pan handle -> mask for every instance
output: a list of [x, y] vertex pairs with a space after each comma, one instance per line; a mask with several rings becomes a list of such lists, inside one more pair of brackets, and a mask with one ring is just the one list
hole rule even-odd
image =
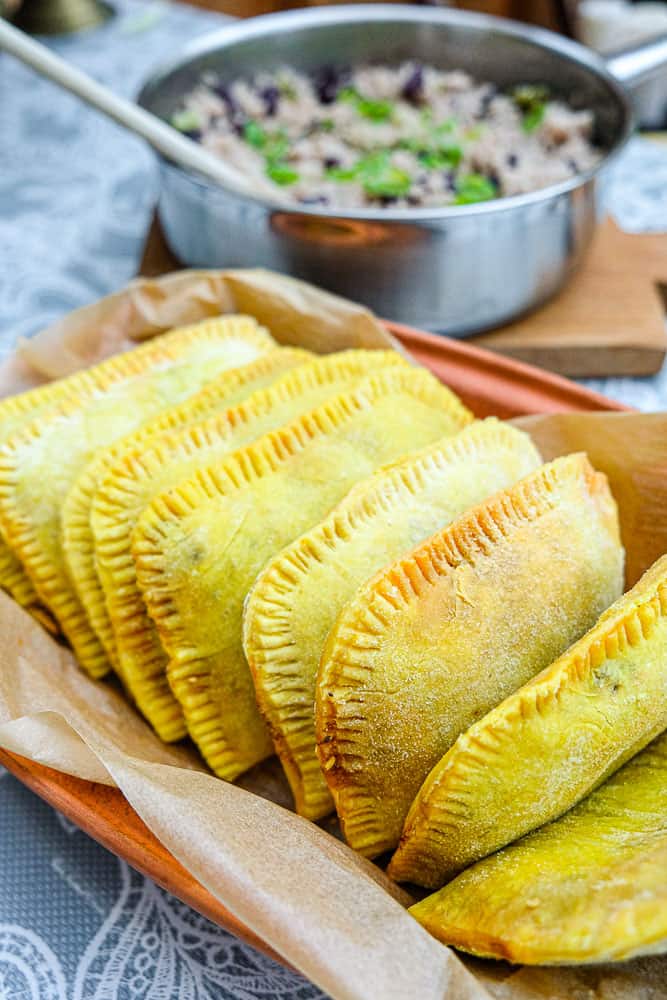
[[662, 69], [667, 69], [667, 33], [633, 47], [617, 51], [605, 57], [608, 70], [621, 83], [631, 88], [654, 76]]

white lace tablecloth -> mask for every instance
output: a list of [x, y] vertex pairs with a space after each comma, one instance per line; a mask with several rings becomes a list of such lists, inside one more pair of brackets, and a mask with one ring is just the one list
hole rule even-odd
[[[0, 1000], [315, 1000], [322, 992], [224, 932], [128, 868], [0, 769]], [[0, 53], [0, 356], [9, 350], [19, 336], [28, 336], [67, 311], [121, 287], [134, 275], [156, 195], [154, 157], [140, 142]], [[56, 50], [117, 91], [132, 97], [152, 65], [179, 50], [185, 40], [220, 24], [219, 16], [179, 6], [119, 0], [116, 17], [98, 30], [51, 42]], [[637, 140], [617, 166], [608, 186], [609, 204], [620, 223], [630, 231], [667, 230], [667, 149]], [[667, 407], [667, 373], [648, 379], [599, 380], [589, 383], [602, 392], [647, 410]]]

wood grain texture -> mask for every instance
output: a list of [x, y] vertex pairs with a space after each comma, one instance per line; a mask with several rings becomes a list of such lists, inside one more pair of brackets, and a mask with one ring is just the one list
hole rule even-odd
[[661, 287], [667, 287], [667, 239], [664, 234], [629, 235], [621, 231], [611, 219], [607, 219], [599, 228], [583, 266], [559, 296], [539, 310], [501, 329], [472, 338], [475, 344], [568, 376], [586, 377], [623, 375], [634, 376], [654, 374], [660, 369], [667, 351], [667, 330]]

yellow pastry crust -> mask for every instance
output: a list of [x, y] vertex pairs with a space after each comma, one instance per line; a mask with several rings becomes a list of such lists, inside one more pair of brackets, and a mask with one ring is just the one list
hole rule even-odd
[[392, 877], [436, 889], [463, 868], [564, 813], [667, 727], [667, 556], [660, 559], [632, 589], [606, 611], [596, 625], [551, 666], [531, 680], [464, 733], [430, 773], [410, 809], [398, 849], [389, 867]]
[[339, 616], [324, 649], [317, 685], [316, 724], [319, 758], [349, 844], [365, 855], [374, 856], [397, 845], [407, 811], [427, 774], [463, 731], [495, 705], [546, 666], [594, 623], [599, 614], [623, 591], [623, 556], [616, 508], [605, 477], [592, 469], [585, 455], [577, 454], [555, 460], [467, 513], [363, 585]]
[[118, 672], [119, 666], [112, 624], [107, 611], [105, 596], [96, 568], [94, 538], [91, 525], [92, 506], [97, 490], [110, 470], [122, 457], [137, 448], [150, 448], [151, 442], [168, 433], [173, 433], [206, 418], [210, 414], [232, 406], [292, 368], [305, 363], [313, 357], [309, 352], [292, 348], [279, 348], [265, 353], [246, 365], [224, 371], [183, 403], [163, 411], [155, 418], [142, 425], [137, 431], [100, 450], [75, 481], [64, 502], [62, 512], [62, 537], [69, 575], [87, 615], [88, 620], [103, 648], [91, 644], [81, 665], [93, 676], [97, 676], [106, 669], [108, 660]]
[[542, 463], [538, 452], [527, 435], [493, 418], [474, 424], [358, 484], [326, 519], [270, 560], [250, 591], [244, 615], [244, 650], [253, 675], [257, 699], [293, 791], [298, 813], [315, 821], [333, 810], [333, 801], [319, 766], [315, 745], [314, 699], [318, 666], [326, 638], [343, 606], [372, 574], [407, 551], [481, 500], [527, 475]]
[[430, 932], [445, 943], [476, 955], [528, 964], [568, 964], [616, 961], [667, 952], [667, 735], [662, 735], [564, 816], [474, 865], [433, 895], [414, 905], [409, 912]]
[[[0, 533], [0, 587], [9, 593], [16, 602], [34, 614], [39, 610], [44, 613], [46, 611], [40, 603], [36, 592], [20, 561]], [[48, 613], [44, 623], [51, 632], [58, 632], [58, 627], [52, 617]]]
[[118, 671], [133, 699], [164, 741], [181, 739], [187, 733], [182, 711], [169, 686], [166, 674], [167, 659], [140, 591], [131, 550], [132, 532], [141, 513], [156, 496], [194, 474], [199, 467], [214, 462], [321, 403], [342, 390], [353, 386], [370, 372], [394, 366], [407, 367], [406, 363], [395, 351], [371, 351], [357, 350], [316, 358], [281, 377], [269, 388], [256, 392], [240, 405], [194, 425], [179, 435], [166, 435], [149, 448], [129, 449], [107, 474], [95, 496], [91, 511], [91, 526], [95, 542], [96, 565], [117, 650]]
[[59, 622], [64, 634], [82, 661], [89, 657], [89, 645], [100, 646], [69, 579], [60, 540], [62, 503], [73, 482], [99, 448], [132, 431], [145, 420], [188, 395], [217, 371], [242, 364], [276, 346], [269, 334], [250, 317], [223, 317], [169, 333], [153, 342], [150, 349], [141, 348], [108, 361], [87, 373], [95, 389], [67, 402], [53, 412], [49, 411], [6, 441], [0, 453], [0, 518], [6, 539], [23, 564], [39, 596]]
[[368, 378], [353, 392], [345, 393], [234, 454], [219, 464], [209, 466], [153, 502], [142, 516], [134, 532], [133, 550], [140, 585], [169, 657], [168, 679], [182, 705], [190, 733], [213, 770], [229, 781], [272, 753], [272, 742], [256, 705], [251, 675], [242, 648], [242, 614], [244, 598], [260, 569], [276, 552], [316, 521], [358, 481], [386, 462], [466, 425], [473, 418], [457, 399], [426, 371], [405, 366], [383, 371]]
[[[0, 446], [12, 436], [31, 423], [38, 417], [54, 410], [68, 400], [78, 398], [87, 392], [92, 394], [96, 389], [96, 380], [94, 374], [84, 371], [0, 401], [0, 425], [1, 431]], [[53, 631], [57, 631], [57, 626], [47, 611], [41, 606], [36, 592], [20, 561], [5, 540], [2, 527], [0, 523], [0, 587], [5, 590], [22, 606], [41, 616], [46, 615], [43, 622]]]

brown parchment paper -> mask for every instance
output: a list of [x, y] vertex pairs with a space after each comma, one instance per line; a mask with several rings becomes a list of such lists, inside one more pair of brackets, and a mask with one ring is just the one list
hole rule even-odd
[[0, 366], [0, 398], [71, 373], [134, 346], [139, 342], [173, 327], [193, 323], [211, 316], [235, 311], [249, 313], [270, 327], [275, 338], [282, 343], [295, 344], [319, 353], [355, 347], [374, 348], [390, 346], [404, 353], [400, 344], [390, 336], [367, 309], [300, 281], [260, 269], [236, 271], [180, 271], [157, 279], [139, 278], [119, 292], [75, 311], [33, 337], [19, 341], [15, 353]]
[[[377, 867], [359, 857], [336, 838], [284, 808], [290, 798], [274, 764], [257, 768], [236, 786], [209, 775], [193, 749], [163, 746], [112, 683], [94, 682], [82, 674], [69, 651], [59, 645], [7, 596], [0, 593], [0, 746], [38, 762], [85, 779], [118, 786], [148, 827], [189, 871], [240, 920], [333, 997], [348, 1000], [653, 1000], [667, 997], [667, 958], [585, 969], [514, 969], [503, 964], [463, 959], [431, 938], [404, 910], [410, 898], [390, 882]], [[297, 281], [261, 271], [183, 272], [156, 280], [137, 280], [126, 290], [76, 312], [19, 347], [0, 369], [0, 396], [76, 370], [165, 329], [224, 311], [247, 311], [266, 323], [281, 342], [304, 346], [321, 353], [352, 346], [385, 347], [394, 343], [368, 311]], [[574, 450], [587, 450], [594, 464], [608, 473], [620, 508], [631, 582], [667, 547], [667, 415], [564, 415], [522, 419], [547, 458]]]

